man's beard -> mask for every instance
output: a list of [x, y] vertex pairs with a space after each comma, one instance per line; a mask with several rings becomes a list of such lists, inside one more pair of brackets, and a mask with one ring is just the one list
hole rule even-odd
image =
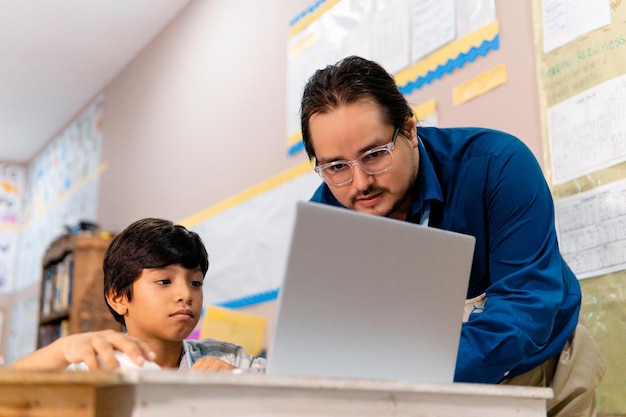
[[403, 205], [407, 205], [406, 209], [408, 218], [409, 214], [409, 210], [414, 193], [415, 189], [415, 183], [417, 179], [417, 176], [413, 176], [411, 180], [403, 194], [400, 199], [397, 200], [392, 207], [384, 216], [387, 217], [391, 217], [395, 213], [401, 209]]
[[[407, 204], [410, 208], [410, 202], [413, 196], [414, 192], [414, 188], [416, 180], [416, 176], [413, 176], [412, 180], [411, 180], [406, 189], [402, 195], [386, 213], [382, 213], [379, 215], [386, 217], [391, 217], [395, 213], [401, 209], [403, 205]], [[353, 206], [355, 206], [358, 198], [362, 196], [366, 196], [374, 194], [384, 193], [390, 191], [386, 188], [382, 188], [371, 186], [365, 192], [355, 195], [351, 198], [351, 202]], [[408, 214], [408, 206], [407, 208], [407, 216]]]

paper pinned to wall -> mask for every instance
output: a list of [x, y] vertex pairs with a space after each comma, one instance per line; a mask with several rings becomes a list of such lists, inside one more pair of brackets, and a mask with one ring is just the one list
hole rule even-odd
[[605, 0], [542, 0], [543, 26], [543, 45], [544, 53], [547, 53], [572, 41], [578, 37], [601, 27], [611, 23], [611, 13], [610, 2]]
[[556, 226], [563, 257], [579, 279], [588, 278], [619, 271], [626, 270], [626, 180], [622, 179], [575, 195], [560, 199], [555, 202], [556, 218]]
[[411, 58], [412, 62], [416, 62], [431, 53], [445, 45], [456, 38], [456, 25], [455, 0], [413, 0], [411, 6], [411, 18], [412, 36], [411, 43], [412, 47], [411, 54]]
[[200, 334], [200, 338], [209, 338], [234, 343], [243, 347], [248, 354], [258, 355], [262, 350], [266, 321], [264, 317], [254, 315], [235, 310], [214, 306], [206, 306]]
[[547, 116], [553, 184], [560, 184], [608, 167], [614, 166], [626, 160], [626, 147], [623, 142], [626, 137], [626, 107], [623, 103], [626, 99], [626, 74], [588, 89], [547, 109]]

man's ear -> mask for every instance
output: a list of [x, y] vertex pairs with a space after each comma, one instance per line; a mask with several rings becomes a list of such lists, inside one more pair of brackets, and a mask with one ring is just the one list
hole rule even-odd
[[123, 316], [127, 313], [128, 309], [127, 304], [127, 298], [125, 295], [110, 292], [106, 294], [106, 300], [110, 307], [120, 315]]
[[418, 143], [417, 136], [417, 131], [416, 129], [417, 125], [417, 121], [415, 117], [407, 117], [404, 127], [409, 136], [408, 138], [412, 144], [413, 148], [417, 148]]

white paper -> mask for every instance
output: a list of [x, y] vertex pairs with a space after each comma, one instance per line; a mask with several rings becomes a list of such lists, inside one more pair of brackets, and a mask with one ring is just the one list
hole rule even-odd
[[316, 70], [334, 63], [348, 55], [360, 55], [366, 57], [370, 56], [370, 40], [369, 15], [373, 0], [342, 0], [305, 28], [291, 37], [288, 42], [287, 116], [287, 136], [294, 134], [300, 129], [299, 110], [303, 89], [306, 83]]
[[295, 215], [295, 202], [300, 201], [307, 201], [322, 181], [316, 173], [312, 172], [290, 180], [286, 183], [243, 202], [192, 227], [201, 237], [209, 253], [210, 265], [204, 285], [205, 294], [204, 305], [217, 304], [252, 297], [277, 289], [282, 283], [284, 269], [286, 265], [291, 232]]
[[594, 30], [600, 27], [610, 24], [611, 20], [611, 15], [610, 2], [607, 0], [542, 0], [542, 7], [543, 37], [543, 49], [545, 54], [572, 41], [578, 37]]
[[456, 13], [454, 0], [411, 0], [411, 27], [412, 31], [411, 42], [411, 61], [416, 62], [431, 53], [440, 48], [456, 38]]
[[548, 109], [547, 113], [548, 125], [548, 141], [549, 139], [553, 183], [558, 184], [574, 179], [592, 172], [612, 166], [626, 160], [626, 74], [605, 82], [587, 90]]
[[626, 180], [621, 180], [601, 187], [555, 201], [557, 231], [561, 252], [565, 260], [579, 279], [587, 278], [626, 269]]
[[494, 0], [457, 0], [456, 6], [457, 8], [456, 14], [457, 18], [457, 30], [456, 37], [459, 38], [463, 37], [485, 26], [495, 20], [496, 20], [496, 9]]
[[369, 58], [379, 63], [389, 72], [393, 74], [409, 66], [410, 62], [410, 20], [408, 12], [409, 4], [408, 0], [376, 0], [375, 6], [372, 10], [370, 20], [370, 30], [371, 50], [369, 54]]

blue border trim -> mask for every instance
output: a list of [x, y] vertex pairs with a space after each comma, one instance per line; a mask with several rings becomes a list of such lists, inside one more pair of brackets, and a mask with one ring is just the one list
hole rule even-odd
[[481, 56], [486, 56], [491, 50], [498, 50], [500, 45], [498, 33], [493, 40], [484, 40], [479, 47], [473, 47], [466, 53], [460, 53], [455, 59], [450, 59], [443, 65], [438, 65], [434, 71], [428, 71], [425, 76], [419, 76], [416, 80], [408, 82], [405, 86], [399, 86], [399, 89], [402, 94], [410, 94], [414, 91], [422, 88], [447, 74], [451, 73], [456, 69], [460, 69], [466, 64], [474, 61]]
[[265, 302], [270, 301], [276, 300], [278, 298], [279, 288], [274, 289], [270, 290], [264, 292], [220, 303], [215, 304], [220, 307], [229, 308], [233, 309], [246, 307]]
[[309, 14], [314, 13], [316, 9], [317, 9], [321, 6], [327, 1], [325, 0], [317, 0], [314, 4], [310, 6], [301, 12], [295, 17], [289, 21], [289, 27], [291, 27], [295, 26], [298, 22], [304, 18]]
[[299, 141], [289, 146], [287, 150], [287, 156], [289, 157], [293, 156], [302, 151], [305, 149], [303, 141]]

